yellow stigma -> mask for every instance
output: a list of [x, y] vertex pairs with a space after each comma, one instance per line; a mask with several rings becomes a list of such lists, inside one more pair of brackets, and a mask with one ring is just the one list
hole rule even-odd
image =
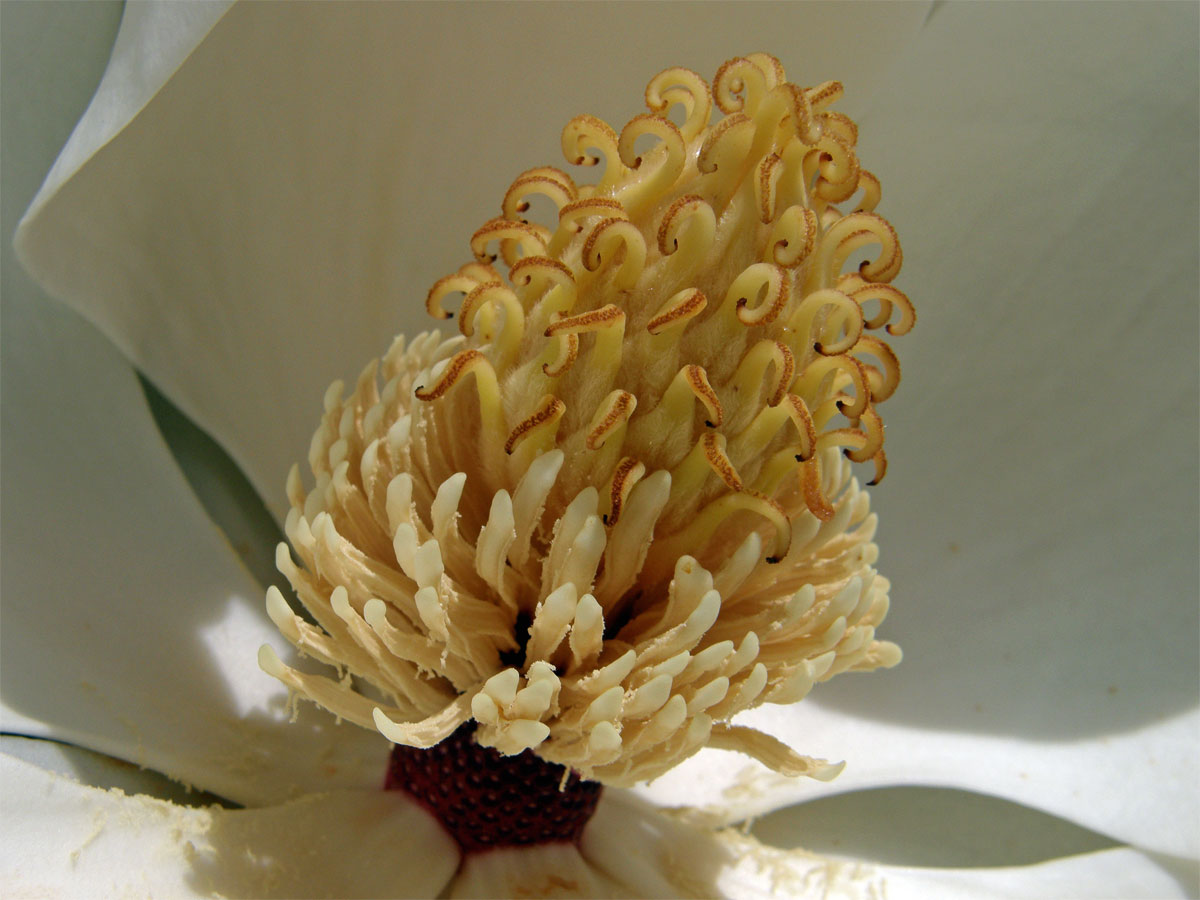
[[757, 54], [725, 63], [710, 87], [692, 71], [670, 68], [645, 89], [648, 111], [617, 131], [589, 115], [568, 122], [561, 141], [568, 162], [601, 170], [595, 184], [581, 184], [556, 167], [533, 168], [513, 181], [500, 210], [469, 241], [475, 259], [432, 286], [426, 308], [443, 320], [457, 296], [459, 336], [421, 335], [366, 368], [348, 398], [334, 385], [309, 455], [316, 486], [307, 494], [293, 468], [286, 530], [300, 564], [281, 545], [277, 561], [317, 625], [295, 615], [277, 590], [268, 593], [269, 616], [297, 649], [340, 670], [336, 679], [296, 671], [264, 648], [261, 665], [301, 695], [400, 744], [430, 747], [473, 718], [478, 742], [510, 755], [526, 750], [612, 785], [655, 777], [706, 745], [742, 751], [785, 773], [832, 777], [838, 767], [803, 757], [763, 734], [729, 723], [734, 714], [765, 702], [790, 703], [839, 672], [895, 665], [899, 649], [874, 637], [887, 609], [887, 581], [875, 573], [874, 518], [848, 462], [873, 461], [875, 481], [884, 474], [883, 425], [875, 407], [897, 389], [899, 364], [878, 331], [903, 335], [914, 323], [913, 305], [891, 283], [902, 257], [892, 226], [873, 212], [881, 189], [855, 157], [856, 126], [828, 107], [842, 94], [836, 81], [805, 89], [786, 82], [778, 60]]

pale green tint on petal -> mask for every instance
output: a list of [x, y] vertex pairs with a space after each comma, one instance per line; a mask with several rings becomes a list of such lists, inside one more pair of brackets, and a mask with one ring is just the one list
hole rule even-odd
[[[862, 119], [861, 142], [885, 188], [881, 209], [894, 220], [907, 254], [898, 283], [918, 302], [919, 320], [904, 355], [904, 382], [888, 413], [889, 475], [871, 498], [880, 515], [880, 568], [893, 582], [891, 610], [881, 632], [904, 647], [905, 661], [894, 670], [822, 685], [795, 710], [765, 710], [756, 718], [805, 753], [848, 762], [834, 783], [781, 788], [753, 801], [764, 809], [852, 788], [909, 784], [954, 786], [1013, 799], [1141, 847], [1195, 858], [1200, 850], [1200, 745], [1197, 572], [1197, 303], [1198, 18], [1196, 4], [951, 4], [939, 7]], [[721, 802], [744, 764], [716, 752], [693, 771], [672, 772], [651, 790], [676, 802]]]
[[[291, 463], [305, 456], [325, 389], [334, 378], [351, 378], [399, 332], [427, 329], [423, 300], [432, 283], [471, 258], [467, 241], [478, 226], [496, 214], [510, 180], [532, 165], [562, 165], [560, 131], [569, 117], [584, 111], [619, 122], [642, 110], [645, 82], [666, 65], [687, 65], [710, 77], [727, 57], [763, 49], [778, 51], [795, 81], [845, 80], [854, 110], [925, 17], [929, 5], [735, 4], [700, 8], [665, 4], [543, 4], [512, 6], [461, 4], [247, 4], [235, 6], [221, 18], [160, 92], [111, 140], [70, 175], [62, 165], [17, 238], [23, 259], [44, 286], [92, 319], [181, 409], [222, 442], [276, 512], [283, 510], [284, 477]], [[158, 55], [154, 47], [121, 40], [116, 66], [137, 70], [137, 54]], [[186, 37], [171, 36], [172, 49], [196, 42], [210, 23], [197, 20]], [[141, 83], [135, 100], [101, 97], [96, 104], [113, 109], [140, 109]], [[71, 166], [87, 155], [83, 144], [71, 147]], [[112, 91], [124, 92], [125, 80], [113, 78]]]
[[[2, 383], [3, 473], [0, 664], [0, 697], [4, 730], [74, 741], [242, 802], [268, 802], [305, 790], [379, 784], [387, 751], [387, 742], [318, 715], [289, 726], [284, 691], [256, 667], [258, 645], [279, 640], [263, 613], [262, 589], [239, 564], [235, 553], [199, 507], [147, 412], [144, 396], [131, 367], [94, 328], [39, 293], [5, 252], [3, 271]], [[85, 37], [74, 28], [104, 36], [104, 8], [81, 5], [5, 4], [3, 9], [4, 163], [4, 232], [9, 231], [79, 110], [62, 108], [63, 96], [83, 105], [105, 57], [76, 50]]]
[[240, 559], [254, 578], [265, 587], [273, 585], [286, 592], [291, 590], [286, 580], [276, 567], [277, 544], [287, 539], [282, 530], [239, 468], [213, 439], [177, 409], [144, 376], [139, 380], [155, 423], [175, 460], [205, 511], [223, 532]]
[[428, 897], [437, 895], [449, 881], [459, 863], [458, 847], [425, 812], [397, 792], [343, 791], [315, 795], [281, 805], [249, 810], [183, 808], [161, 800], [86, 787], [8, 756], [0, 756], [5, 835], [0, 847], [0, 880], [7, 896], [120, 897]]

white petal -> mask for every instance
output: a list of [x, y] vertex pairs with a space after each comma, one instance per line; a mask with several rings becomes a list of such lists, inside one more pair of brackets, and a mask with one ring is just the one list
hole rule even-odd
[[8, 896], [131, 897], [428, 897], [438, 895], [458, 866], [459, 849], [430, 816], [398, 792], [344, 791], [310, 796], [279, 806], [249, 810], [187, 808], [148, 798], [86, 787], [0, 754], [0, 785], [3, 789], [5, 833], [0, 849], [0, 879]]
[[388, 745], [376, 736], [317, 717], [290, 727], [283, 689], [257, 668], [257, 647], [264, 642], [285, 646], [263, 612], [262, 591], [200, 508], [158, 435], [132, 371], [102, 337], [67, 311], [27, 296], [6, 303], [5, 333], [15, 339], [4, 354], [5, 412], [22, 426], [5, 429], [3, 696], [5, 730], [60, 737], [145, 765], [241, 802], [262, 802], [323, 785], [376, 783], [382, 775]]
[[452, 897], [637, 897], [820, 898], [838, 900], [997, 898], [1185, 898], [1196, 875], [1196, 866], [1121, 848], [1027, 866], [1006, 868], [930, 869], [879, 865], [766, 846], [734, 830], [714, 832], [692, 817], [663, 814], [624, 791], [610, 790], [604, 794], [578, 848], [569, 844], [504, 849], [468, 857], [446, 893]]
[[151, 769], [140, 768], [125, 761], [89, 750], [76, 745], [52, 740], [19, 736], [0, 733], [0, 754], [12, 757], [82, 784], [107, 790], [118, 789], [129, 794], [141, 794], [178, 805], [198, 807], [222, 803], [221, 799], [211, 794], [191, 789]]
[[772, 851], [737, 833], [721, 833], [725, 850], [737, 860], [721, 875], [719, 885], [724, 895], [733, 898], [814, 897], [872, 900], [881, 896], [893, 900], [963, 900], [967, 898], [1010, 898], [1024, 900], [1049, 900], [1099, 898], [1107, 900], [1161, 900], [1191, 897], [1196, 873], [1172, 860], [1162, 860], [1126, 847], [1047, 862], [1035, 866], [989, 869], [919, 869], [865, 864], [849, 860], [820, 859], [797, 851]]
[[811, 897], [818, 898], [937, 898], [1011, 897], [1034, 898], [1136, 897], [1157, 898], [1188, 896], [1188, 879], [1195, 879], [1194, 868], [1171, 860], [1158, 860], [1134, 850], [1124, 848], [1024, 867], [996, 869], [921, 869], [877, 865], [770, 848], [733, 830], [715, 833], [680, 818], [659, 814], [622, 791], [607, 791], [583, 838], [581, 853], [594, 868], [611, 876], [637, 896], [721, 896], [734, 898]]
[[783, 849], [799, 848], [818, 854], [852, 858], [873, 863], [920, 868], [973, 868], [1029, 865], [1118, 847], [1117, 841], [1047, 813], [1006, 800], [951, 788], [897, 787], [852, 791], [781, 809], [752, 821], [748, 831], [763, 843]]
[[[15, 268], [6, 248], [2, 374], [4, 389], [3, 615], [0, 694], [4, 730], [72, 740], [239, 801], [264, 803], [322, 787], [378, 785], [385, 767], [387, 743], [357, 728], [337, 727], [318, 713], [291, 727], [279, 684], [257, 669], [257, 648], [264, 640], [284, 649], [263, 611], [262, 592], [194, 499], [148, 414], [144, 396], [129, 366], [103, 337], [73, 314], [44, 298]], [[39, 52], [5, 58], [5, 81], [23, 85], [6, 117], [6, 194], [29, 196], [58, 143], [45, 140], [61, 85], [45, 67], [58, 67], [65, 47], [32, 39], [53, 29], [55, 7], [29, 6], [6, 15], [6, 41], [23, 34]], [[23, 59], [25, 69], [9, 69], [10, 60]]]
[[804, 752], [835, 759], [849, 759], [845, 771], [831, 784], [779, 777], [754, 762], [719, 751], [704, 751], [637, 792], [664, 806], [699, 806], [726, 822], [734, 822], [817, 797], [863, 788], [896, 785], [950, 786], [1004, 798], [1039, 809], [1126, 842], [1155, 851], [1186, 857], [1195, 856], [1200, 825], [1197, 821], [1195, 749], [1200, 722], [1195, 714], [1094, 741], [1058, 742], [907, 727], [839, 712], [809, 700], [794, 708], [762, 708], [738, 719], [773, 733]]
[[[881, 210], [897, 224], [908, 258], [898, 283], [917, 300], [921, 317], [905, 360], [905, 385], [888, 407], [889, 476], [872, 497], [881, 513], [881, 569], [893, 580], [892, 609], [881, 632], [905, 648], [905, 662], [894, 671], [825, 685], [770, 728], [804, 752], [849, 763], [836, 783], [774, 792], [765, 804], [867, 785], [922, 784], [958, 786], [1035, 806], [1138, 846], [1192, 857], [1200, 843], [1198, 668], [1196, 582], [1196, 310], [1197, 6], [953, 5], [939, 7], [861, 125], [885, 188]], [[656, 791], [693, 803], [698, 789], [714, 799], [735, 781], [729, 756], [712, 754], [705, 776], [671, 772]]]
[[505, 847], [467, 856], [459, 873], [454, 877], [446, 896], [455, 900], [463, 898], [528, 897], [587, 898], [638, 896], [621, 884], [610, 879], [592, 867], [573, 844], [544, 844], [530, 847]]
[[[926, 4], [876, 7], [866, 28], [860, 12], [834, 6], [708, 7], [699, 33], [687, 7], [639, 7], [636, 26], [602, 6], [532, 6], [519, 16], [480, 16], [474, 7], [451, 4], [281, 5], [236, 4], [212, 28], [162, 90], [142, 108], [146, 84], [119, 75], [144, 68], [159, 76], [171, 66], [145, 64], [196, 42], [219, 9], [194, 14], [183, 36], [164, 27], [122, 40], [95, 108], [136, 114], [130, 122], [88, 124], [17, 235], [24, 261], [53, 295], [64, 298], [102, 328], [181, 408], [223, 443], [275, 510], [283, 509], [283, 475], [308, 444], [328, 382], [355, 374], [399, 330], [425, 330], [424, 296], [435, 280], [469, 260], [468, 238], [496, 209], [511, 179], [531, 166], [558, 162], [560, 130], [570, 116], [587, 109], [621, 122], [638, 112], [646, 80], [665, 65], [684, 64], [710, 75], [727, 56], [777, 45], [780, 32], [795, 35], [800, 43], [785, 61], [798, 79], [844, 79], [858, 101], [925, 15]], [[188, 19], [170, 3], [167, 10], [135, 8], [128, 21]], [[89, 145], [112, 132], [116, 137], [94, 153]]]
[[[124, 4], [121, 16], [121, 26], [102, 82], [30, 206], [32, 214], [50, 197], [100, 148], [108, 144], [148, 102], [232, 4], [233, 0], [213, 0], [209, 2], [188, 4], [138, 2]], [[73, 41], [88, 40], [83, 36], [75, 35]]]

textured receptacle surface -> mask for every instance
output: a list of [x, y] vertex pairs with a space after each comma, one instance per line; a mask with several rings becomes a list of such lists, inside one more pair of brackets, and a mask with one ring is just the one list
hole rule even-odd
[[558, 842], [577, 843], [599, 800], [602, 785], [586, 781], [556, 765], [546, 763], [529, 751], [506, 758], [493, 749], [479, 746], [474, 739], [475, 726], [469, 723], [432, 748], [420, 749], [398, 745], [392, 749], [385, 789], [405, 791], [433, 814], [466, 853], [501, 847]]

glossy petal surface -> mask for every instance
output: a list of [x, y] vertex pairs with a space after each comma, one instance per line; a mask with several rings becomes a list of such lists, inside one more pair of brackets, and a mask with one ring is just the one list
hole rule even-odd
[[[237, 555], [204, 514], [148, 415], [144, 395], [129, 364], [104, 337], [70, 311], [48, 300], [24, 278], [6, 253], [3, 300], [3, 629], [1, 694], [4, 730], [67, 739], [145, 766], [241, 802], [266, 802], [286, 798], [302, 788], [377, 785], [388, 745], [357, 729], [335, 728], [327, 718], [287, 728], [286, 692], [256, 668], [254, 653], [277, 634], [262, 613], [262, 589], [237, 562]], [[34, 7], [5, 9], [5, 97], [19, 96], [20, 104], [5, 102], [5, 223], [18, 211], [9, 205], [28, 189], [27, 198], [64, 134], [54, 135], [56, 111], [71, 116], [57, 126], [67, 130], [77, 111], [60, 110], [58, 98], [66, 89], [56, 79], [87, 78], [79, 66], [21, 69], [17, 63], [45, 64], [44, 48], [32, 41], [53, 40], [34, 26], [54, 29], [82, 19], [23, 19]], [[8, 95], [9, 84], [26, 82], [23, 94]], [[31, 43], [15, 48], [10, 42], [23, 33]], [[85, 19], [91, 29], [102, 27], [99, 18]]]
[[[1200, 847], [1198, 674], [1196, 305], [1197, 7], [948, 5], [938, 8], [862, 120], [863, 142], [886, 161], [878, 170], [906, 250], [903, 285], [921, 304], [901, 388], [889, 415], [890, 475], [871, 497], [880, 516], [881, 570], [893, 580], [892, 608], [882, 633], [905, 648], [905, 662], [893, 671], [823, 686], [795, 710], [755, 713], [802, 751], [849, 762], [843, 776], [830, 786], [794, 785], [754, 801], [771, 806], [823, 792], [873, 785], [951, 785], [1010, 798], [1147, 848], [1194, 857]], [[740, 766], [714, 753], [692, 774], [672, 772], [651, 790], [691, 803], [702, 790], [723, 802]]]
[[6, 351], [5, 419], [23, 426], [6, 429], [3, 697], [5, 729], [66, 739], [148, 766], [240, 802], [261, 802], [326, 785], [376, 783], [383, 771], [388, 744], [359, 729], [335, 726], [326, 716], [287, 728], [286, 691], [256, 668], [256, 651], [263, 642], [282, 643], [261, 611], [261, 588], [245, 571], [198, 504], [156, 431], [133, 373], [107, 341], [69, 311], [42, 303], [20, 307], [6, 305], [6, 334], [19, 333], [24, 339]]

